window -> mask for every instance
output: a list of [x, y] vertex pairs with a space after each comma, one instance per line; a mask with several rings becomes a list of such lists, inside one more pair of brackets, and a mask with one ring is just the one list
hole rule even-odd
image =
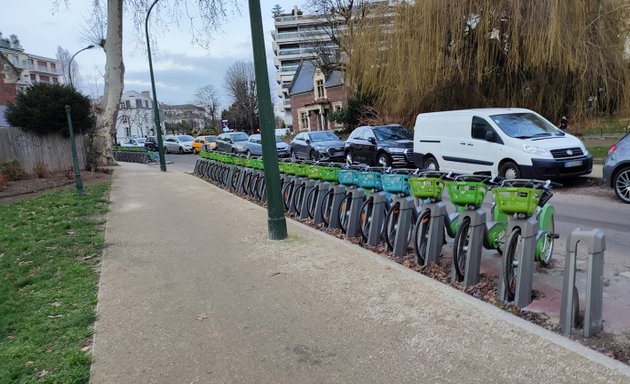
[[320, 79], [316, 81], [316, 98], [323, 98], [325, 97], [324, 82], [324, 81]]
[[28, 64], [28, 68], [30, 69], [34, 69], [34, 63], [33, 59], [29, 59], [27, 60]]
[[309, 127], [309, 121], [308, 112], [300, 112], [300, 128], [303, 129], [308, 129]]
[[147, 100], [144, 100], [144, 104], [145, 108], [149, 108], [149, 104]]
[[38, 60], [37, 63], [37, 69], [41, 71], [47, 71], [48, 69], [48, 67], [47, 62]]
[[37, 80], [36, 75], [34, 74], [30, 74], [30, 78], [31, 82], [36, 82]]
[[46, 76], [40, 75], [40, 82], [45, 83], [50, 83], [50, 79], [49, 76]]
[[58, 84], [58, 78], [56, 77], [52, 77], [52, 83], [54, 84]]
[[136, 108], [142, 108], [142, 100], [138, 99], [134, 100], [136, 101]]
[[130, 136], [131, 134], [131, 127], [126, 127], [125, 130], [126, 136]]
[[494, 132], [494, 130], [485, 119], [475, 116], [474, 116], [472, 120], [472, 128], [471, 135], [473, 139], [486, 140], [486, 132]]
[[125, 103], [126, 109], [130, 109], [131, 108], [131, 104], [129, 100], [126, 100]]
[[562, 136], [565, 134], [545, 119], [532, 113], [508, 113], [506, 114], [494, 115], [490, 117], [499, 128], [506, 134], [511, 137], [522, 139], [535, 137], [558, 136]]
[[129, 121], [129, 117], [125, 115], [123, 115], [121, 119], [121, 122], [124, 123], [128, 123]]
[[56, 72], [56, 64], [54, 63], [50, 63], [50, 68], [52, 72]]
[[120, 102], [119, 108], [121, 109], [125, 109], [126, 107], [124, 102]]

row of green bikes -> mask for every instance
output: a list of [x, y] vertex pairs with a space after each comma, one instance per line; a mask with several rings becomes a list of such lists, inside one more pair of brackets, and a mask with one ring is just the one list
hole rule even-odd
[[[319, 216], [323, 225], [329, 228], [333, 222], [345, 233], [353, 211], [359, 213], [359, 236], [366, 241], [378, 209], [384, 219], [379, 223], [382, 242], [391, 250], [394, 246], [394, 239], [401, 238], [413, 249], [415, 262], [424, 266], [433, 217], [429, 206], [443, 201], [445, 190], [454, 209], [443, 217], [443, 233], [454, 239], [453, 248], [453, 267], [457, 281], [463, 281], [472, 233], [470, 218], [465, 212], [483, 209], [489, 191], [494, 198], [490, 205], [490, 220], [486, 222], [483, 234], [483, 247], [503, 255], [503, 276], [509, 300], [514, 298], [522, 229], [515, 227], [508, 234], [509, 222], [514, 219], [536, 219], [539, 229], [536, 237], [535, 260], [545, 267], [551, 262], [554, 240], [558, 237], [554, 230], [554, 207], [548, 203], [553, 194], [552, 187], [558, 185], [549, 181], [522, 179], [506, 179], [484, 175], [460, 175], [451, 173], [418, 169], [398, 169], [318, 162], [287, 160], [279, 162], [282, 196], [286, 211], [295, 212], [297, 216], [312, 218]], [[197, 172], [238, 193], [247, 195], [261, 201], [266, 201], [266, 194], [262, 160], [215, 152], [202, 152], [201, 157], [210, 160], [208, 168]], [[405, 198], [412, 198], [414, 203], [410, 223], [401, 223], [401, 200]], [[327, 183], [327, 189], [307, 188], [308, 180]], [[335, 203], [335, 186], [343, 186], [345, 195]], [[385, 194], [385, 204], [375, 204], [377, 193]], [[351, 205], [361, 203], [360, 210], [350, 210]], [[406, 233], [397, 236], [398, 229], [403, 227]], [[363, 189], [363, 194], [352, 194], [356, 189]], [[357, 195], [362, 197], [360, 202], [353, 201]], [[259, 172], [247, 172], [248, 168]]]

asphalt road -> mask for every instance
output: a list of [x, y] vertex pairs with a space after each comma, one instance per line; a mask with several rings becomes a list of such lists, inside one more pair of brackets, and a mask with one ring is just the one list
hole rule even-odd
[[[597, 228], [603, 230], [606, 235], [606, 271], [615, 276], [625, 272], [630, 276], [630, 255], [627, 251], [630, 247], [630, 205], [623, 204], [617, 200], [612, 189], [605, 187], [589, 178], [580, 178], [564, 182], [565, 186], [557, 189], [551, 202], [555, 207], [555, 221], [556, 231], [560, 236], [554, 251], [554, 256], [556, 260], [556, 267], [565, 267], [557, 264], [564, 261], [565, 247], [565, 240], [574, 229], [579, 228], [586, 230]], [[167, 154], [167, 170], [174, 171], [192, 173], [198, 156], [190, 154]]]

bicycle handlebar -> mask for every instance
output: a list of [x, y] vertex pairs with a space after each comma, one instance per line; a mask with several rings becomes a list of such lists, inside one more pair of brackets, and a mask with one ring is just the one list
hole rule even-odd
[[563, 185], [549, 180], [527, 179], [503, 179], [500, 183], [501, 186], [519, 187], [541, 189], [550, 190], [554, 187], [559, 187]]

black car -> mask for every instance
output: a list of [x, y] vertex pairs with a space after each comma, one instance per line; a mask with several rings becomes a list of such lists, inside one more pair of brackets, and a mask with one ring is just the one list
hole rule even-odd
[[344, 156], [344, 143], [333, 131], [311, 131], [299, 133], [290, 143], [291, 149], [291, 157], [314, 160], [342, 160]]
[[411, 166], [412, 162], [413, 146], [412, 135], [408, 130], [399, 125], [386, 125], [384, 126], [364, 126], [356, 128], [350, 135], [345, 146], [345, 152], [346, 162], [351, 163], [357, 162], [372, 165], [378, 165], [383, 167], [398, 166]]
[[146, 138], [146, 140], [144, 144], [145, 148], [151, 151], [157, 151], [158, 149], [158, 144], [157, 137], [155, 136], [150, 136]]

